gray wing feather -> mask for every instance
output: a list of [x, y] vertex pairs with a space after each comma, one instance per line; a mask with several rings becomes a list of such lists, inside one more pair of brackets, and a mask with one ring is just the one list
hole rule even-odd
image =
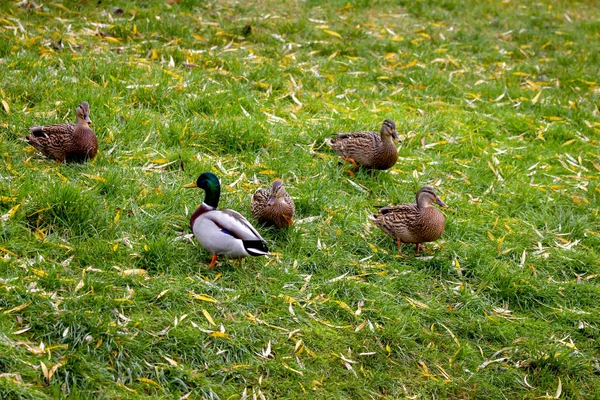
[[250, 236], [245, 230], [241, 229], [233, 223], [224, 225], [225, 229], [229, 230], [233, 233], [237, 235], [244, 240], [255, 240], [258, 238], [264, 240], [258, 232], [249, 222], [246, 218], [236, 211], [229, 209], [222, 210], [217, 210], [235, 219], [239, 223], [252, 232], [254, 236]]

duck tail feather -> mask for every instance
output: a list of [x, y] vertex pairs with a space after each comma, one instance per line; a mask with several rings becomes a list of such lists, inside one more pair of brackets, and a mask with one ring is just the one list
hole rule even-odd
[[257, 256], [266, 255], [270, 254], [270, 253], [265, 242], [260, 240], [244, 240], [243, 243], [245, 250], [252, 256]]
[[45, 129], [41, 126], [35, 126], [30, 128], [30, 132], [32, 136], [39, 137], [48, 138], [48, 135], [42, 131]]

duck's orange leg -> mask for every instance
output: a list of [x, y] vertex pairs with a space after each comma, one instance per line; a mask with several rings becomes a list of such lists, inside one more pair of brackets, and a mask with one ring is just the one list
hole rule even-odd
[[216, 263], [217, 259], [217, 255], [215, 254], [214, 253], [211, 261], [211, 262], [208, 267], [209, 269], [213, 269]]
[[349, 157], [346, 157], [342, 156], [342, 158], [343, 160], [352, 164], [353, 164], [354, 167], [357, 167], [357, 164], [355, 160]]
[[398, 252], [401, 255], [405, 255], [402, 252], [401, 246], [402, 248], [402, 243], [400, 239], [397, 239], [397, 244], [399, 249]]
[[418, 255], [420, 248], [420, 243], [417, 243], [416, 245], [415, 252], [415, 256]]
[[355, 172], [357, 172], [359, 167], [354, 159], [347, 157], [342, 156], [342, 159], [347, 162], [351, 163], [353, 165], [353, 169], [352, 170], [344, 171], [351, 175], [351, 177], [353, 177], [355, 176]]

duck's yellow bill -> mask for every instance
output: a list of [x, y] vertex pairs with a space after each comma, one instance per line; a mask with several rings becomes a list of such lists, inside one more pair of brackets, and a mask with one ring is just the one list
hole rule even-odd
[[184, 185], [184, 188], [196, 188], [197, 186], [196, 182], [192, 182], [194, 183], [191, 183]]

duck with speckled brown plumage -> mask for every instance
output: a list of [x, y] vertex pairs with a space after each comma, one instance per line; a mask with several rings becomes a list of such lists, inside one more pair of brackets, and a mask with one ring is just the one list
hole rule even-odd
[[98, 142], [95, 134], [89, 126], [91, 122], [89, 117], [90, 111], [89, 104], [84, 101], [79, 104], [76, 109], [76, 124], [68, 123], [30, 127], [30, 134], [22, 139], [26, 141], [35, 148], [40, 151], [43, 155], [60, 163], [67, 161], [72, 161], [79, 162], [94, 158], [98, 149]]
[[274, 180], [270, 189], [260, 188], [256, 191], [252, 198], [251, 205], [251, 214], [261, 223], [274, 226], [279, 229], [286, 228], [293, 224], [293, 218], [295, 211], [295, 205], [293, 200], [286, 191], [282, 181], [278, 179]]
[[416, 243], [415, 256], [419, 252], [421, 243], [435, 241], [441, 236], [445, 228], [445, 217], [436, 207], [432, 206], [434, 202], [443, 207], [447, 207], [445, 203], [439, 199], [433, 187], [429, 186], [424, 186], [418, 192], [416, 196], [416, 203], [410, 203], [386, 207], [381, 208], [378, 213], [369, 217], [381, 229], [387, 234], [395, 238], [399, 247], [404, 243]]
[[326, 139], [325, 142], [345, 160], [354, 165], [356, 170], [357, 165], [361, 165], [372, 169], [385, 170], [390, 168], [395, 165], [398, 159], [398, 151], [393, 140], [399, 140], [394, 121], [387, 119], [383, 122], [380, 133], [369, 131], [362, 131], [343, 133], [339, 133], [336, 137]]

